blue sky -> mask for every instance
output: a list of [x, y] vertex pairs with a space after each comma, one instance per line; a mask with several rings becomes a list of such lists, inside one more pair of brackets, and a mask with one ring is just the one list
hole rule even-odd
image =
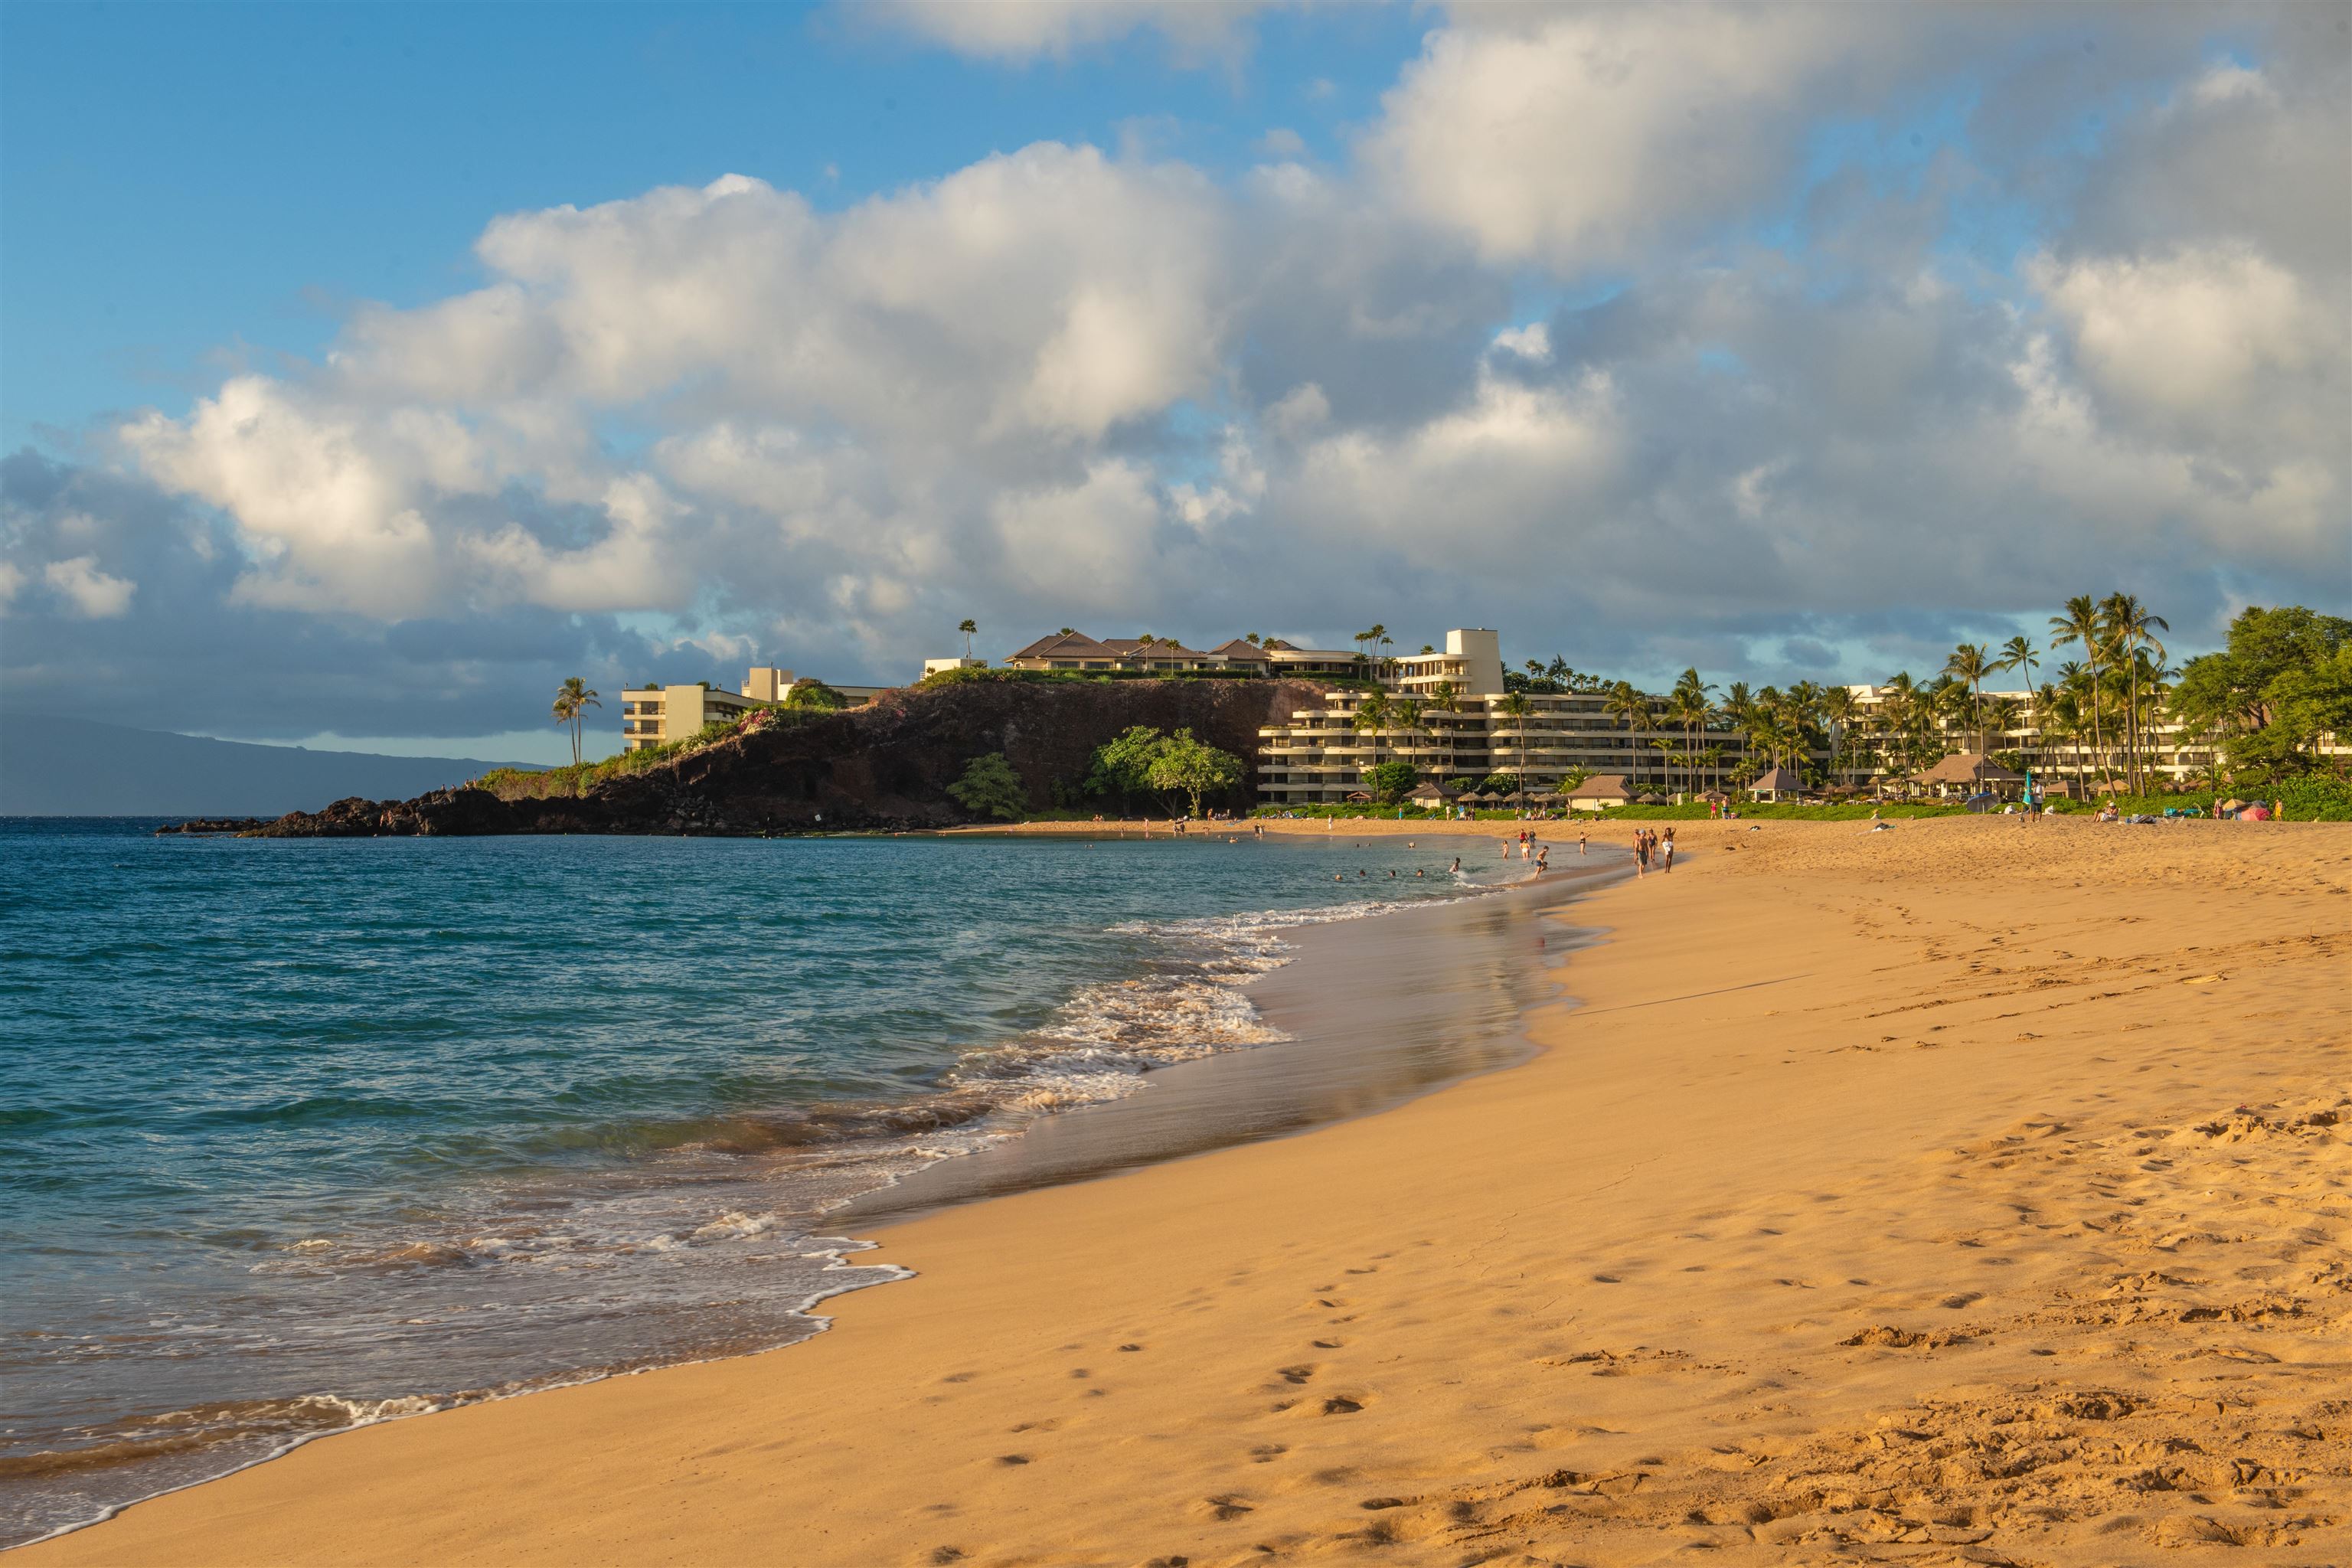
[[554, 679], [739, 679], [753, 660], [855, 680], [900, 679], [969, 613], [998, 655], [1059, 624], [1214, 640], [1248, 628], [1336, 641], [1374, 619], [1431, 641], [1454, 624], [1501, 626], [1507, 650], [1662, 682], [1687, 663], [1719, 679], [1875, 679], [2041, 622], [2067, 593], [2139, 592], [2199, 647], [2245, 602], [2350, 598], [2352, 41], [2340, 9], [1521, 6], [938, 5], [884, 6], [12, 5], [0, 54], [0, 702], [244, 738], [551, 757], [562, 742], [539, 718]]
[[479, 281], [471, 243], [492, 214], [627, 198], [651, 187], [749, 173], [832, 208], [1042, 140], [1118, 146], [1135, 139], [1228, 174], [1258, 160], [1257, 139], [1280, 125], [1328, 156], [1415, 49], [1431, 19], [1406, 8], [1348, 7], [1317, 17], [1279, 12], [1258, 22], [1255, 47], [1231, 66], [1180, 67], [1152, 35], [1119, 40], [1075, 62], [978, 63], [812, 5], [114, 5], [11, 6], [0, 70], [6, 124], [1, 308], [0, 437], [9, 447], [147, 403], [178, 408], [218, 381], [223, 363], [320, 353], [352, 300], [417, 305]]

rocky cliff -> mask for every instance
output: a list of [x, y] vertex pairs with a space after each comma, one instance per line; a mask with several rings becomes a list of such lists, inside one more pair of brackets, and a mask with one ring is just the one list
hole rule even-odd
[[507, 797], [472, 786], [440, 790], [404, 802], [344, 799], [317, 813], [294, 813], [257, 831], [277, 837], [617, 833], [753, 834], [934, 827], [972, 820], [945, 790], [977, 755], [1001, 752], [1023, 777], [1034, 809], [1049, 809], [1085, 780], [1094, 748], [1137, 724], [1170, 731], [1183, 727], [1250, 764], [1244, 782], [1222, 805], [1244, 809], [1255, 799], [1257, 729], [1321, 702], [1322, 687], [1299, 680], [1167, 680], [1102, 682], [1014, 681], [964, 682], [892, 692], [869, 710], [812, 717], [739, 734], [653, 768], [601, 780], [578, 796]]

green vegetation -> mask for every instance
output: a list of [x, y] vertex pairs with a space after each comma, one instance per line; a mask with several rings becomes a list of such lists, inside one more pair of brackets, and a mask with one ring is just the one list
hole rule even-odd
[[1189, 729], [1179, 729], [1171, 736], [1147, 726], [1132, 726], [1114, 740], [1096, 748], [1081, 792], [1090, 797], [1118, 800], [1123, 807], [1157, 797], [1164, 803], [1178, 795], [1188, 799], [1192, 815], [1198, 816], [1202, 796], [1234, 787], [1247, 774], [1244, 760], [1195, 739]]
[[1199, 816], [1202, 795], [1232, 789], [1246, 776], [1246, 764], [1239, 757], [1196, 740], [1189, 729], [1180, 729], [1167, 740], [1151, 763], [1147, 776], [1153, 788], [1186, 796], [1192, 816]]
[[991, 816], [1006, 820], [1018, 820], [1027, 813], [1028, 789], [1002, 752], [992, 752], [971, 759], [961, 777], [947, 786], [947, 793], [975, 816]]
[[1392, 760], [1364, 769], [1361, 777], [1366, 788], [1381, 805], [1395, 805], [1410, 794], [1418, 783], [1418, 771], [1411, 762]]
[[2226, 650], [2192, 658], [2182, 671], [2170, 705], [2175, 714], [2220, 743], [2230, 763], [2231, 780], [2240, 786], [2281, 784], [2317, 771], [2322, 762], [2315, 748], [2324, 734], [2352, 738], [2352, 621], [2300, 608], [2247, 608], [2231, 623]]
[[786, 709], [828, 712], [840, 710], [850, 706], [850, 700], [836, 689], [820, 680], [811, 679], [797, 682], [790, 688], [782, 704]]
[[647, 771], [733, 736], [797, 721], [803, 716], [777, 708], [762, 708], [737, 718], [710, 721], [692, 736], [652, 747], [625, 752], [599, 762], [581, 762], [540, 773], [507, 768], [494, 769], [469, 783], [468, 786], [487, 790], [504, 799], [580, 797], [607, 780]]

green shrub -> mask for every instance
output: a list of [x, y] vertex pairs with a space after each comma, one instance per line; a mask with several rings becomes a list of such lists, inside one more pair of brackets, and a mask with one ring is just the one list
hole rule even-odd
[[1418, 770], [1409, 762], [1397, 760], [1377, 764], [1363, 771], [1361, 778], [1366, 788], [1381, 804], [1392, 806], [1399, 804], [1418, 784]]
[[1018, 820], [1027, 812], [1027, 791], [1019, 775], [1002, 752], [992, 752], [971, 759], [961, 778], [947, 786], [947, 793], [975, 816], [992, 816], [1004, 820]]

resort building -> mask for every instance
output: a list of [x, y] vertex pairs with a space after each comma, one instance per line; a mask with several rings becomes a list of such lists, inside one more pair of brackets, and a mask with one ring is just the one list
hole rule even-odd
[[1192, 674], [1367, 679], [1370, 672], [1370, 661], [1360, 652], [1305, 649], [1275, 637], [1257, 642], [1234, 637], [1213, 649], [1191, 649], [1175, 639], [1152, 637], [1097, 639], [1076, 630], [1066, 630], [1039, 639], [1005, 658], [1005, 668], [1024, 670], [1145, 675]]
[[762, 700], [710, 687], [707, 682], [624, 689], [622, 706], [624, 752], [645, 750], [694, 735], [711, 721], [730, 720], [764, 704]]
[[[640, 751], [691, 737], [710, 722], [736, 718], [757, 708], [787, 702], [793, 689], [814, 678], [796, 678], [792, 670], [768, 667], [750, 668], [740, 694], [700, 683], [625, 689], [622, 695], [623, 750]], [[892, 688], [824, 683], [848, 700], [853, 707], [868, 705]]]
[[1613, 714], [1611, 699], [1602, 693], [1507, 691], [1497, 632], [1463, 627], [1445, 634], [1445, 652], [1404, 656], [1381, 663], [1381, 689], [1328, 690], [1320, 707], [1305, 709], [1259, 731], [1259, 795], [1270, 805], [1335, 803], [1363, 795], [1365, 770], [1393, 760], [1410, 763], [1425, 784], [1458, 794], [1495, 774], [1507, 774], [1519, 791], [1549, 800], [1568, 778], [1609, 774], [1617, 782], [1593, 793], [1588, 809], [1612, 799], [1689, 792], [1717, 786], [1745, 773], [1748, 749], [1743, 738], [1721, 729], [1690, 732], [1657, 716]]
[[1499, 647], [1499, 632], [1487, 629], [1458, 629], [1447, 631], [1444, 651], [1402, 656], [1384, 661], [1387, 682], [1409, 696], [1428, 699], [1443, 688], [1456, 693], [1500, 693], [1506, 689]]

